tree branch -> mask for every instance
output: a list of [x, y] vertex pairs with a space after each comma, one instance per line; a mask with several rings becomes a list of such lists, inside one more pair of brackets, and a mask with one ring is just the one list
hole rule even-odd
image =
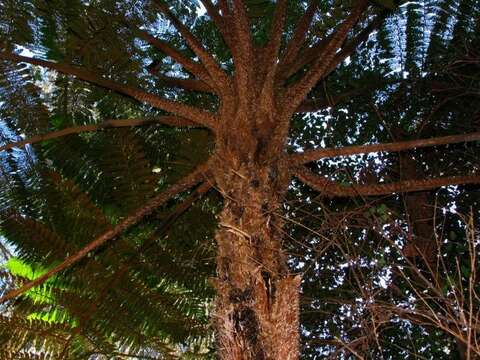
[[209, 170], [208, 162], [199, 166], [191, 173], [149, 201], [146, 205], [127, 217], [112, 229], [98, 237], [76, 253], [66, 258], [64, 261], [48, 271], [43, 275], [34, 280], [30, 281], [19, 288], [8, 293], [0, 298], [0, 304], [6, 301], [14, 298], [24, 293], [34, 287], [42, 284], [56, 274], [70, 267], [85, 257], [92, 251], [96, 249], [110, 240], [118, 236], [129, 227], [136, 224], [152, 212], [157, 208], [162, 205], [178, 193], [184, 191], [197, 184], [203, 179]]
[[65, 74], [72, 75], [80, 79], [99, 86], [119, 93], [130, 97], [140, 102], [149, 104], [154, 107], [170, 112], [215, 130], [216, 124], [216, 118], [212, 113], [190, 106], [173, 101], [167, 100], [131, 86], [121, 84], [104, 78], [96, 74], [82, 68], [68, 64], [58, 63], [22, 56], [11, 53], [0, 52], [0, 59], [16, 62], [23, 62], [49, 68]]
[[343, 94], [335, 97], [331, 97], [323, 96], [321, 98], [313, 99], [307, 99], [302, 102], [295, 112], [298, 113], [305, 113], [316, 112], [329, 107], [333, 107], [338, 104], [348, 100], [352, 98], [357, 93], [353, 93], [351, 95]]
[[[311, 0], [308, 7], [306, 11], [302, 17], [299, 21], [297, 25], [294, 33], [291, 39], [288, 43], [282, 60], [280, 66], [282, 70], [287, 68], [291, 66], [296, 58], [305, 40], [306, 36], [314, 15], [317, 9], [318, 5], [318, 1], [314, 0]], [[286, 76], [287, 71], [282, 71], [279, 73], [285, 73]], [[285, 81], [285, 78], [281, 79]]]
[[[341, 51], [336, 54], [332, 62], [335, 65], [330, 65], [323, 76], [328, 74], [335, 69], [336, 66], [347, 57], [351, 55], [356, 48], [363, 42], [367, 40], [370, 34], [381, 26], [388, 12], [382, 12], [364, 29], [353, 39], [343, 45]], [[285, 73], [286, 78], [294, 74], [307, 65], [312, 63], [319, 59], [319, 58], [324, 51], [326, 47], [332, 39], [333, 34], [320, 41], [311, 47], [305, 50], [302, 56], [298, 59], [293, 58], [290, 64], [283, 65], [282, 69]]]
[[219, 85], [215, 87], [221, 92], [225, 94], [229, 92], [230, 88], [228, 75], [223, 71], [210, 53], [206, 51], [202, 45], [187, 28], [184, 24], [180, 22], [176, 16], [172, 13], [167, 5], [157, 0], [154, 0], [155, 4], [160, 10], [173, 24], [183, 38], [184, 38], [188, 45], [200, 59], [209, 74], [216, 84], [212, 84], [212, 86]]
[[332, 39], [333, 33], [310, 47], [305, 49], [296, 59], [292, 59], [292, 63], [288, 66], [284, 66], [282, 69], [285, 73], [285, 79], [291, 76], [300, 70], [304, 67], [316, 61], [322, 53], [327, 45]]
[[358, 87], [348, 91], [332, 96], [326, 93], [326, 92], [316, 98], [312, 99], [305, 99], [296, 110], [296, 113], [302, 113], [315, 112], [324, 109], [328, 107], [333, 107], [338, 104], [346, 102], [355, 97], [367, 94], [372, 91], [377, 89], [391, 82], [380, 79], [376, 79], [373, 81], [369, 81], [369, 85], [362, 87]]
[[172, 47], [167, 43], [151, 35], [147, 32], [143, 30], [137, 29], [133, 29], [138, 36], [174, 60], [185, 68], [189, 72], [190, 72], [203, 81], [210, 85], [213, 85], [212, 79], [202, 64], [194, 62], [194, 61], [188, 58]]
[[388, 12], [383, 12], [377, 16], [373, 21], [354, 38], [348, 42], [342, 47], [341, 51], [336, 54], [333, 60], [330, 64], [328, 69], [325, 73], [324, 77], [334, 70], [337, 66], [340, 63], [353, 53], [361, 43], [365, 42], [369, 38], [370, 34], [381, 26]]
[[393, 151], [403, 151], [418, 148], [436, 146], [457, 143], [465, 142], [480, 141], [480, 132], [476, 132], [474, 133], [448, 136], [425, 139], [421, 139], [388, 143], [379, 144], [348, 146], [337, 148], [325, 148], [310, 150], [303, 153], [298, 153], [290, 155], [290, 160], [293, 166], [306, 163], [320, 159], [341, 156], [346, 156], [367, 153]]
[[224, 39], [226, 44], [230, 47], [232, 47], [232, 41], [231, 34], [225, 23], [224, 19], [227, 14], [223, 13], [221, 16], [219, 13], [218, 6], [214, 5], [210, 0], [201, 0], [202, 3], [207, 11], [207, 13], [213, 21], [217, 28], [218, 28]]
[[263, 84], [260, 97], [261, 97], [260, 108], [267, 112], [271, 112], [275, 100], [274, 95], [275, 82], [278, 66], [278, 58], [282, 37], [282, 31], [285, 19], [287, 4], [287, 0], [278, 0], [276, 5], [268, 43], [262, 53], [263, 57], [261, 64], [265, 72], [265, 76], [262, 80]]
[[155, 232], [160, 236], [166, 233], [172, 224], [192, 206], [194, 202], [198, 200], [210, 190], [213, 186], [212, 179], [207, 179], [197, 187], [193, 193], [188, 196], [183, 202], [176, 206], [173, 212], [163, 220], [159, 231]]
[[21, 148], [28, 144], [32, 144], [77, 133], [90, 132], [111, 128], [131, 127], [155, 124], [163, 124], [176, 127], [194, 127], [199, 125], [188, 120], [171, 116], [158, 117], [160, 118], [145, 119], [107, 120], [99, 124], [93, 124], [70, 127], [61, 130], [49, 132], [45, 134], [39, 135], [23, 140], [6, 144], [7, 145], [0, 146], [0, 152], [2, 152], [14, 148]]
[[173, 87], [180, 88], [185, 90], [190, 91], [204, 92], [213, 93], [214, 91], [208, 84], [200, 80], [192, 79], [186, 79], [178, 78], [155, 74], [160, 81], [169, 87]]
[[184, 214], [193, 205], [195, 201], [199, 200], [204, 195], [213, 187], [213, 179], [206, 178], [204, 182], [199, 185], [183, 202], [177, 205], [173, 211], [169, 215], [164, 218], [159, 227], [150, 238], [145, 241], [139, 248], [139, 252], [144, 252], [148, 250], [155, 242], [158, 238], [165, 235], [178, 218]]
[[277, 64], [277, 60], [280, 47], [281, 46], [282, 32], [285, 20], [287, 4], [287, 0], [278, 0], [276, 5], [268, 43], [265, 52], [265, 65], [267, 69], [274, 68]]
[[345, 197], [372, 196], [389, 195], [395, 193], [413, 192], [430, 190], [449, 185], [476, 184], [480, 184], [480, 175], [455, 176], [451, 177], [444, 177], [429, 179], [424, 179], [406, 180], [393, 183], [362, 184], [358, 185], [343, 186], [322, 176], [316, 175], [305, 167], [297, 168], [296, 174], [299, 180], [314, 189], [320, 192], [326, 197]]
[[228, 16], [230, 15], [230, 11], [227, 0], [219, 0], [218, 3], [220, 9], [222, 13], [222, 16]]
[[253, 52], [253, 45], [251, 37], [250, 25], [243, 0], [233, 0], [233, 14], [231, 17], [232, 23], [238, 43], [239, 44], [231, 49], [234, 60], [235, 68], [235, 77], [237, 89], [237, 93], [242, 93], [242, 95], [239, 99], [239, 101], [248, 101], [248, 97], [251, 96], [250, 85], [252, 75], [251, 72], [251, 65], [254, 57]]
[[334, 33], [331, 39], [322, 50], [312, 67], [299, 82], [294, 84], [287, 89], [286, 98], [289, 99], [286, 111], [288, 114], [292, 113], [300, 104], [312, 88], [316, 84], [329, 68], [335, 56], [337, 50], [345, 40], [349, 31], [357, 22], [369, 4], [366, 0], [359, 0], [350, 14]]

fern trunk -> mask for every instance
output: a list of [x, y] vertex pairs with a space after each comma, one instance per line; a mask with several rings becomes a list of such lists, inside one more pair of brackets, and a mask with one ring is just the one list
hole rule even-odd
[[299, 340], [298, 321], [299, 289], [300, 278], [289, 274], [286, 256], [282, 249], [282, 232], [283, 224], [281, 204], [280, 200], [288, 185], [286, 167], [280, 162], [275, 162], [265, 166], [260, 165], [254, 161], [246, 162], [232, 161], [226, 167], [225, 158], [218, 164], [215, 176], [220, 189], [225, 192], [225, 205], [219, 219], [219, 228], [216, 234], [217, 248], [216, 312], [215, 317], [217, 349], [219, 358], [224, 360], [271, 359], [298, 359]]

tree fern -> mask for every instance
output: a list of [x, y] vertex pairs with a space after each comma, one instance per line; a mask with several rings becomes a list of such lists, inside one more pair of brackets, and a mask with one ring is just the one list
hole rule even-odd
[[472, 251], [476, 254], [475, 227], [466, 217], [459, 221], [449, 209], [478, 215], [478, 44], [478, 6], [475, 1], [223, 1], [168, 1], [29, 1], [19, 4], [0, 0], [1, 118], [0, 188], [2, 241], [15, 253], [4, 282], [0, 339], [4, 358], [147, 358], [298, 359], [301, 338], [303, 358], [368, 358], [476, 356], [480, 349], [468, 334], [458, 309], [476, 318], [478, 301], [451, 306], [451, 300], [472, 294]]

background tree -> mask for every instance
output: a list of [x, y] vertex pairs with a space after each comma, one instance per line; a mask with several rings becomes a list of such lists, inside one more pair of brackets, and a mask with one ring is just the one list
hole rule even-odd
[[[33, 1], [21, 5], [2, 2], [3, 111], [5, 144], [3, 161], [5, 212], [3, 232], [23, 260], [30, 264], [42, 264], [40, 276], [28, 282], [13, 274], [23, 285], [3, 295], [2, 302], [26, 294], [8, 306], [23, 314], [42, 314], [67, 326], [46, 351], [63, 357], [95, 354], [147, 356], [175, 356], [177, 351], [206, 354], [205, 344], [199, 343], [209, 311], [204, 307], [213, 294], [207, 284], [215, 252], [215, 308], [212, 318], [218, 357], [226, 359], [294, 359], [299, 357], [299, 292], [302, 287], [308, 305], [329, 306], [322, 327], [316, 322], [322, 318], [304, 318], [301, 332], [309, 341], [305, 354], [374, 357], [391, 352], [379, 342], [379, 329], [405, 326], [389, 315], [405, 316], [409, 327], [417, 320], [410, 312], [398, 311], [413, 279], [443, 284], [432, 267], [432, 249], [441, 252], [435, 234], [432, 191], [446, 185], [478, 184], [475, 158], [452, 164], [448, 158], [469, 155], [457, 144], [455, 151], [435, 150], [443, 169], [425, 147], [464, 143], [480, 139], [471, 114], [479, 114], [470, 99], [477, 97], [478, 60], [472, 52], [478, 39], [478, 5], [473, 1], [413, 2], [397, 9], [392, 2], [305, 2], [202, 1], [207, 15], [199, 16], [196, 2], [127, 2], [103, 1], [94, 4]], [[359, 293], [369, 305], [376, 280], [389, 290], [407, 280], [394, 299], [383, 297], [382, 318], [362, 327], [349, 323], [357, 314], [344, 303]], [[449, 331], [451, 323], [429, 324], [455, 336], [467, 357], [476, 351], [471, 333]], [[10, 337], [6, 340], [15, 354], [44, 346]], [[309, 191], [294, 178], [321, 193], [321, 217]], [[53, 296], [54, 301], [32, 301], [32, 291], [42, 285], [42, 297]], [[360, 279], [354, 265], [374, 264], [374, 269]], [[461, 204], [462, 193], [445, 194], [445, 204]], [[393, 273], [399, 267], [397, 254], [415, 273]], [[324, 297], [335, 290], [340, 307], [330, 306]], [[214, 230], [213, 214], [217, 213], [216, 244], [208, 243], [209, 232]], [[324, 214], [339, 212], [353, 214], [339, 222]], [[211, 194], [202, 204], [198, 198], [214, 187], [221, 198]], [[313, 218], [295, 221], [303, 206]], [[392, 152], [363, 159], [350, 155]], [[57, 305], [66, 310], [62, 317], [51, 315]], [[22, 62], [57, 72], [17, 66]], [[315, 161], [336, 156], [350, 156], [337, 161]], [[303, 204], [292, 207], [290, 196]], [[15, 133], [24, 139], [10, 142]], [[385, 331], [388, 339], [399, 333]], [[28, 48], [32, 56], [18, 54]], [[426, 129], [435, 134], [420, 137]], [[356, 306], [364, 312], [374, 307]], [[475, 206], [470, 194], [466, 204]]]

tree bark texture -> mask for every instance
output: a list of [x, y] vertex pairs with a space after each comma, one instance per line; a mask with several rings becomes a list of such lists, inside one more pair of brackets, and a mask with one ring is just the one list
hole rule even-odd
[[219, 358], [232, 360], [249, 359], [297, 359], [299, 355], [299, 297], [300, 277], [289, 274], [286, 255], [282, 249], [282, 232], [281, 199], [287, 188], [289, 178], [286, 166], [282, 161], [266, 165], [261, 165], [253, 161], [244, 163], [233, 161], [226, 166], [226, 159], [219, 159], [214, 174], [218, 187], [224, 194], [225, 201], [224, 208], [219, 217], [219, 228], [216, 234], [217, 250], [217, 277], [215, 285], [217, 292], [215, 322]]

